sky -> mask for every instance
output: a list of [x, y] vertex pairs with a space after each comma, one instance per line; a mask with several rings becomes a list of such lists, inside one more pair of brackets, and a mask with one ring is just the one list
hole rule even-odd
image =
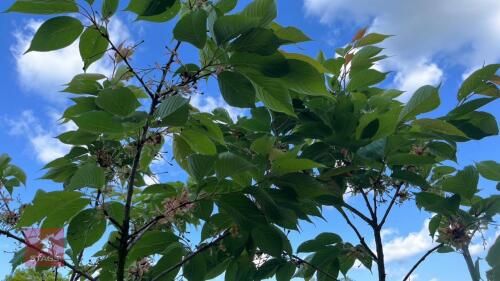
[[[312, 42], [290, 47], [291, 51], [315, 55], [321, 50], [329, 57], [333, 57], [335, 48], [349, 42], [356, 30], [368, 26], [369, 31], [395, 35], [382, 44], [389, 59], [376, 66], [382, 70], [391, 71], [390, 80], [385, 84], [407, 91], [403, 98], [407, 100], [420, 85], [440, 85], [442, 105], [437, 114], [446, 112], [456, 105], [456, 92], [461, 82], [472, 70], [485, 64], [500, 62], [500, 1], [496, 0], [421, 0], [417, 1], [381, 0], [277, 0], [279, 14], [276, 21], [282, 25], [297, 26], [312, 38]], [[58, 125], [57, 121], [68, 102], [65, 94], [59, 92], [64, 84], [81, 71], [82, 65], [76, 44], [60, 51], [22, 55], [27, 48], [34, 32], [45, 17], [3, 13], [0, 17], [0, 153], [9, 153], [16, 164], [24, 168], [29, 177], [27, 187], [19, 190], [21, 201], [29, 202], [37, 189], [54, 190], [62, 188], [48, 181], [37, 180], [42, 174], [41, 167], [49, 161], [65, 154], [69, 148], [58, 142], [54, 137], [72, 128], [72, 124]], [[388, 280], [401, 280], [408, 270], [434, 243], [428, 235], [427, 225], [430, 214], [417, 210], [412, 203], [397, 207], [389, 219], [384, 236], [386, 257], [388, 264]], [[111, 23], [111, 35], [115, 42], [125, 41], [130, 44], [145, 40], [131, 62], [140, 66], [153, 65], [165, 52], [163, 48], [166, 44], [172, 45], [171, 33], [172, 23], [158, 24], [138, 22], [132, 23], [133, 15], [122, 11]], [[453, 253], [432, 255], [418, 269], [411, 280], [427, 281], [468, 280], [468, 273], [462, 257]], [[292, 233], [290, 237], [294, 245], [325, 231], [342, 234], [348, 241], [356, 242], [354, 235], [336, 212], [326, 208], [325, 213], [326, 221], [315, 220], [313, 224], [301, 224], [301, 233]], [[463, 166], [484, 160], [500, 160], [499, 137], [491, 137], [480, 141], [459, 146], [459, 164]], [[192, 104], [205, 111], [218, 107], [226, 107], [234, 118], [243, 111], [225, 106], [214, 83], [203, 86], [204, 92], [193, 97]], [[164, 181], [186, 178], [180, 168], [169, 166], [170, 155], [166, 156], [167, 161], [156, 163], [154, 167]], [[8, 262], [15, 245], [0, 237], [0, 279], [10, 271]], [[353, 269], [349, 276], [355, 280], [375, 280], [375, 275], [363, 269]], [[484, 258], [486, 251], [479, 236], [471, 247], [474, 257]], [[91, 71], [110, 73], [110, 63], [104, 60], [94, 64]], [[482, 194], [491, 194], [495, 189], [493, 183], [481, 182]], [[498, 228], [484, 234], [485, 241], [491, 243], [499, 233]], [[499, 118], [500, 110], [497, 102], [484, 108]], [[195, 50], [187, 47], [185, 60], [194, 60], [197, 55]], [[0, 10], [5, 10], [13, 1], [0, 1]], [[248, 0], [240, 0], [238, 9], [247, 4]], [[359, 220], [354, 220], [364, 231], [368, 231]], [[354, 206], [359, 203], [353, 198], [348, 198]], [[482, 261], [482, 271], [488, 266]], [[374, 239], [367, 235], [369, 243]]]

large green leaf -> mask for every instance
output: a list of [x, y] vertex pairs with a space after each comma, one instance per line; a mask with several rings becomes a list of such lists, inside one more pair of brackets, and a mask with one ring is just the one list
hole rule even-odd
[[75, 18], [67, 16], [61, 16], [59, 17], [51, 18], [43, 23], [34, 35], [29, 48], [26, 52], [35, 51], [46, 52], [64, 48], [72, 44], [81, 34], [84, 28], [81, 22]]
[[235, 8], [237, 4], [238, 0], [219, 0], [215, 3], [215, 7], [225, 14], [225, 13], [229, 12]]
[[369, 86], [374, 85], [381, 82], [385, 79], [387, 73], [383, 73], [373, 69], [367, 69], [355, 73], [351, 78], [347, 86], [347, 90], [350, 91], [360, 90]]
[[188, 42], [200, 49], [204, 47], [207, 39], [207, 21], [208, 15], [206, 11], [202, 9], [198, 9], [183, 16], [178, 22], [173, 31], [174, 36], [176, 40]]
[[183, 276], [189, 281], [203, 281], [205, 280], [205, 276], [207, 272], [207, 265], [204, 254], [198, 254], [188, 261], [183, 265]]
[[288, 62], [289, 68], [289, 72], [284, 77], [280, 78], [288, 88], [292, 90], [305, 95], [320, 96], [327, 96], [329, 95], [325, 85], [325, 81], [323, 75], [319, 73], [315, 67], [305, 61], [293, 59], [289, 59]]
[[193, 154], [188, 157], [188, 171], [194, 178], [197, 182], [201, 182], [202, 179], [214, 173], [214, 166], [216, 158], [212, 156], [197, 154]]
[[83, 131], [68, 131], [56, 137], [62, 142], [62, 143], [74, 145], [83, 145], [91, 143], [96, 140], [98, 136], [95, 134], [90, 133]]
[[[165, 22], [170, 20], [174, 18], [178, 13], [180, 11], [181, 5], [179, 0], [132, 0], [126, 9], [138, 15], [136, 20], [142, 20], [154, 22]], [[164, 8], [163, 12], [160, 11]]]
[[469, 113], [453, 119], [447, 120], [450, 123], [456, 127], [463, 132], [464, 132], [466, 136], [472, 139], [477, 140], [490, 136], [497, 135], [499, 131], [496, 119], [491, 113], [474, 111]]
[[72, 191], [62, 191], [46, 192], [39, 190], [36, 194], [32, 204], [29, 205], [25, 208], [17, 225], [19, 227], [27, 227], [44, 220], [43, 227], [52, 228], [62, 227], [64, 223], [70, 219], [91, 202], [89, 199], [83, 197], [83, 193]]
[[118, 119], [114, 119], [112, 115], [103, 111], [90, 111], [83, 114], [72, 119], [75, 123], [81, 130], [97, 134], [101, 133], [116, 134], [120, 134], [124, 132], [124, 128], [122, 124]]
[[276, 5], [275, 0], [255, 0], [248, 4], [240, 14], [250, 17], [259, 19], [259, 26], [265, 26], [271, 23], [277, 16], [277, 9]]
[[67, 87], [62, 91], [75, 94], [86, 94], [97, 95], [102, 88], [101, 84], [97, 81], [104, 79], [105, 77], [104, 75], [100, 74], [88, 73], [80, 74], [75, 76], [67, 85]]
[[264, 226], [253, 228], [251, 234], [257, 246], [264, 252], [276, 257], [280, 257], [283, 252], [283, 244], [281, 240], [280, 230], [270, 224], [269, 226]]
[[324, 232], [315, 237], [313, 240], [309, 240], [305, 242], [304, 242], [297, 248], [297, 252], [315, 252], [320, 250], [329, 245], [336, 244], [342, 242], [342, 238], [338, 235], [334, 233], [330, 233]]
[[98, 96], [95, 101], [98, 106], [110, 113], [115, 115], [124, 117], [130, 115], [136, 109], [140, 106], [140, 104], [137, 99], [133, 92], [129, 89], [125, 87], [118, 87], [116, 88], [107, 88], [100, 91]]
[[132, 261], [135, 261], [147, 256], [154, 254], [158, 254], [164, 251], [171, 244], [178, 241], [179, 238], [171, 232], [164, 232], [156, 230], [154, 231], [150, 231], [143, 235], [131, 249], [127, 258]]
[[63, 1], [57, 0], [17, 0], [6, 12], [16, 12], [34, 14], [49, 14], [70, 13], [79, 11], [78, 7], [75, 2], [76, 1], [70, 0]]
[[356, 46], [359, 47], [363, 46], [376, 44], [381, 42], [385, 40], [387, 38], [391, 36], [392, 35], [387, 35], [376, 33], [370, 33], [361, 38], [362, 39], [357, 40]]
[[309, 41], [312, 40], [300, 30], [294, 27], [282, 27], [274, 24], [273, 28], [275, 32], [275, 33], [283, 42], [283, 44], [291, 44]]
[[113, 16], [116, 12], [118, 8], [119, 2], [119, 0], [103, 0], [102, 3], [102, 16], [106, 19], [108, 19]]
[[255, 89], [251, 82], [243, 75], [237, 72], [224, 71], [218, 75], [218, 81], [222, 96], [227, 103], [232, 106], [245, 108], [250, 107], [254, 107], [255, 103]]
[[435, 158], [430, 155], [421, 155], [402, 153], [396, 153], [398, 154], [394, 154], [387, 157], [387, 163], [393, 165], [423, 165], [432, 164], [436, 163], [436, 162]]
[[500, 237], [497, 237], [495, 242], [491, 247], [486, 257], [486, 260], [491, 267], [499, 267], [500, 265]]
[[438, 134], [451, 136], [468, 137], [464, 133], [457, 128], [451, 124], [443, 120], [435, 119], [430, 119], [424, 118], [426, 119], [419, 119], [414, 121], [413, 124], [418, 126], [422, 132], [433, 132]]
[[250, 73], [254, 74], [253, 77], [258, 73], [265, 74], [263, 75], [268, 76], [264, 78], [275, 77], [282, 77], [288, 74], [290, 70], [289, 64], [284, 54], [280, 53], [276, 53], [268, 56], [262, 56], [257, 54], [244, 52], [239, 52], [232, 55], [229, 62], [233, 66], [245, 74]]
[[481, 162], [476, 164], [476, 166], [481, 176], [487, 179], [495, 181], [500, 181], [500, 164], [495, 161], [483, 161]]
[[421, 192], [416, 194], [416, 203], [419, 208], [423, 208], [430, 212], [434, 212], [439, 214], [450, 215], [454, 214], [458, 211], [460, 204], [460, 196], [456, 195], [446, 198], [436, 194], [428, 192]]
[[180, 135], [191, 148], [192, 150], [201, 154], [208, 155], [215, 155], [217, 151], [215, 145], [206, 134], [202, 133], [202, 132], [190, 129], [184, 129]]
[[469, 77], [465, 79], [460, 88], [457, 96], [459, 101], [463, 100], [478, 89], [485, 84], [485, 82], [492, 78], [498, 70], [500, 68], [500, 64], [492, 64], [484, 67], [472, 73]]
[[454, 193], [459, 195], [465, 199], [472, 199], [478, 190], [477, 185], [478, 187], [479, 176], [478, 172], [474, 166], [468, 166], [460, 171], [454, 176], [446, 178], [443, 182], [442, 185], [443, 190]]
[[298, 172], [303, 170], [307, 170], [315, 168], [320, 168], [325, 166], [308, 159], [283, 158], [279, 158], [272, 162], [272, 167], [271, 171], [276, 175], [281, 175], [289, 173]]
[[428, 85], [420, 88], [414, 93], [410, 99], [406, 104], [401, 112], [399, 116], [399, 121], [405, 121], [414, 117], [422, 113], [428, 112], [433, 110], [439, 106], [440, 102], [439, 94], [438, 93], [438, 89], [432, 86]]
[[102, 214], [101, 214], [95, 209], [87, 209], [82, 211], [72, 219], [68, 226], [67, 237], [68, 242], [72, 249], [75, 254], [80, 252], [86, 248], [91, 246], [97, 242], [101, 238], [104, 233], [106, 229], [106, 222]]
[[96, 165], [97, 164], [87, 163], [78, 168], [76, 172], [72, 177], [66, 188], [73, 190], [86, 187], [90, 187], [100, 189], [104, 187], [105, 181], [105, 176], [104, 169]]
[[245, 172], [252, 168], [252, 164], [237, 155], [230, 152], [225, 152], [218, 155], [218, 158], [215, 164], [215, 168], [217, 175], [217, 177], [222, 178], [230, 177], [236, 175], [240, 173]]
[[242, 15], [228, 15], [217, 18], [214, 24], [214, 35], [216, 40], [218, 44], [223, 44], [235, 38], [240, 35], [249, 31], [253, 28], [258, 26], [259, 21], [258, 19]]
[[270, 55], [276, 52], [282, 42], [282, 40], [276, 36], [272, 30], [260, 28], [256, 28], [241, 36], [235, 40], [231, 45], [231, 49], [235, 51], [241, 52], [245, 52], [256, 53], [262, 55]]
[[180, 95], [175, 95], [173, 96], [169, 96], [164, 99], [158, 108], [155, 113], [155, 117], [160, 119], [163, 126], [180, 126], [185, 124], [188, 118], [189, 106], [189, 100], [185, 98]]
[[88, 69], [90, 65], [98, 60], [103, 57], [108, 48], [108, 42], [101, 34], [98, 30], [92, 27], [90, 27], [85, 30], [81, 36], [79, 43], [79, 49], [81, 57], [84, 63], [84, 70]]

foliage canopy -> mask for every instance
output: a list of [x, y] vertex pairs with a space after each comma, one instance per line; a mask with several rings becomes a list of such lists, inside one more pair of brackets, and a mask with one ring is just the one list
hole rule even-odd
[[[500, 163], [485, 161], [456, 170], [457, 145], [499, 134], [494, 115], [479, 109], [500, 97], [498, 71], [500, 64], [488, 65], [476, 71], [465, 80], [457, 93], [458, 105], [445, 115], [435, 118], [429, 113], [440, 107], [439, 87], [426, 85], [417, 90], [405, 104], [399, 101], [402, 91], [380, 87], [387, 75], [372, 66], [386, 57], [377, 45], [389, 36], [361, 30], [330, 59], [321, 52], [317, 58], [285, 51], [287, 45], [310, 41], [306, 34], [294, 27], [284, 27], [275, 22], [277, 11], [274, 0], [255, 0], [238, 12], [234, 12], [237, 0], [131, 0], [125, 8], [140, 20], [161, 23], [177, 20], [171, 34], [176, 41], [166, 57], [159, 55], [161, 66], [145, 70], [132, 65], [131, 57], [139, 46], [111, 41], [108, 26], [122, 1], [16, 0], [8, 11], [52, 16], [38, 29], [27, 52], [56, 50], [70, 45], [78, 39], [84, 72], [107, 53], [112, 57], [116, 70], [110, 75], [85, 72], [74, 77], [63, 91], [75, 95], [63, 115], [63, 122], [75, 122], [78, 128], [57, 137], [62, 142], [73, 146], [68, 154], [47, 164], [44, 178], [62, 184], [62, 190], [51, 192], [37, 191], [34, 201], [18, 210], [5, 210], [1, 233], [22, 243], [24, 238], [15, 235], [25, 227], [65, 227], [68, 242], [66, 266], [71, 270], [70, 280], [173, 280], [179, 275], [190, 281], [207, 280], [224, 274], [226, 281], [259, 280], [273, 277], [279, 281], [289, 280], [294, 276], [308, 280], [315, 275], [318, 280], [336, 280], [347, 274], [357, 260], [368, 269], [377, 268], [378, 280], [387, 280], [381, 232], [395, 204], [407, 203], [434, 214], [429, 225], [429, 232], [439, 244], [428, 252], [409, 272], [405, 280], [428, 255], [434, 252], [458, 252], [463, 256], [474, 281], [480, 279], [479, 263], [470, 257], [469, 246], [473, 235], [488, 228], [500, 211], [499, 195], [479, 197], [479, 177], [500, 183]], [[335, 208], [360, 240], [353, 244], [335, 233], [321, 233], [294, 249], [288, 238], [289, 231], [299, 231], [298, 225], [322, 216], [322, 210], [329, 206]], [[217, 79], [221, 95], [230, 106], [250, 109], [248, 114], [233, 121], [226, 110], [219, 108], [211, 112], [201, 112], [190, 104], [190, 97], [198, 90], [198, 82]], [[146, 184], [145, 177], [155, 177], [150, 164], [161, 155], [163, 146], [171, 141], [174, 159], [189, 175], [189, 181]], [[0, 184], [9, 194], [26, 181], [25, 174], [4, 155], [0, 159]], [[488, 273], [489, 280], [500, 280], [500, 244], [497, 240], [486, 259], [492, 268]], [[371, 228], [376, 248], [369, 247], [351, 216], [357, 217]], [[186, 230], [193, 226], [201, 226], [201, 243], [193, 248], [185, 239]], [[179, 52], [199, 49], [199, 62], [182, 62]], [[363, 198], [367, 209], [357, 209], [344, 200], [346, 195]], [[90, 263], [83, 263], [83, 251], [93, 251]], [[14, 269], [23, 262], [18, 254], [12, 260]], [[97, 252], [94, 245], [103, 238], [107, 243]]]

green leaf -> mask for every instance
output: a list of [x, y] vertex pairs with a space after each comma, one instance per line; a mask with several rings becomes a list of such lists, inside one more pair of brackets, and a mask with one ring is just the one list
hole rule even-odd
[[101, 34], [98, 30], [92, 27], [90, 27], [85, 30], [81, 36], [79, 43], [79, 47], [80, 55], [84, 63], [84, 70], [87, 70], [90, 65], [98, 60], [103, 57], [108, 48], [108, 42]]
[[73, 118], [73, 120], [78, 127], [82, 130], [92, 133], [120, 134], [124, 132], [124, 128], [122, 124], [119, 120], [114, 119], [112, 115], [103, 111], [90, 111], [83, 114], [77, 117]]
[[464, 81], [459, 89], [457, 97], [459, 101], [462, 101], [485, 84], [485, 82], [493, 77], [500, 67], [500, 64], [492, 64], [484, 67], [474, 72], [467, 78]]
[[[180, 0], [131, 0], [126, 10], [127, 10], [137, 14], [136, 20], [142, 20], [154, 22], [164, 22], [168, 21], [172, 19], [177, 15], [181, 8]], [[164, 8], [163, 12], [160, 11]]]
[[305, 95], [318, 96], [330, 96], [326, 88], [324, 78], [322, 74], [318, 72], [316, 68], [312, 65], [304, 61], [300, 60], [292, 59], [288, 60], [289, 69], [289, 73], [281, 78], [280, 78], [289, 89]]
[[407, 153], [396, 153], [398, 154], [391, 155], [387, 157], [387, 163], [391, 165], [424, 165], [437, 163], [434, 157], [427, 155], [405, 154]]
[[498, 163], [494, 161], [483, 161], [481, 162], [476, 164], [476, 166], [481, 176], [487, 179], [494, 181], [500, 181], [500, 163]]
[[272, 225], [266, 226], [260, 226], [252, 229], [251, 235], [259, 249], [266, 253], [276, 257], [280, 257], [283, 252], [283, 244], [280, 242], [281, 240], [280, 230], [276, 228], [276, 227]]
[[91, 143], [96, 140], [98, 136], [94, 134], [82, 131], [69, 131], [62, 134], [57, 137], [62, 143], [74, 145], [83, 145]]
[[427, 85], [422, 87], [417, 90], [406, 104], [401, 112], [399, 116], [399, 121], [405, 121], [410, 119], [422, 113], [425, 113], [433, 110], [439, 106], [440, 102], [439, 94], [438, 93], [438, 89], [432, 86]]
[[411, 184], [414, 185], [418, 186], [424, 189], [424, 190], [429, 188], [431, 187], [425, 178], [418, 174], [405, 170], [395, 170], [391, 175], [391, 177], [397, 179], [402, 180]]
[[250, 149], [255, 152], [260, 154], [265, 155], [269, 154], [274, 146], [275, 142], [276, 142], [276, 138], [272, 136], [264, 136], [259, 138], [252, 142]]
[[296, 265], [295, 265], [291, 263], [285, 263], [278, 268], [276, 272], [276, 281], [290, 281], [294, 274], [296, 270]]
[[113, 16], [116, 12], [118, 8], [119, 2], [119, 0], [103, 0], [102, 7], [102, 16], [106, 19], [108, 19]]
[[178, 22], [173, 30], [174, 38], [180, 41], [188, 42], [200, 49], [202, 49], [206, 43], [207, 37], [207, 21], [208, 15], [206, 11], [202, 9], [198, 9], [183, 16]]
[[79, 253], [86, 248], [90, 247], [94, 244], [101, 238], [104, 233], [106, 229], [106, 221], [103, 215], [99, 213], [96, 209], [87, 209], [82, 211], [72, 219], [69, 225], [67, 233], [67, 238], [68, 242], [72, 249], [73, 253]]
[[150, 231], [143, 235], [131, 249], [127, 258], [131, 261], [135, 261], [147, 256], [160, 253], [164, 251], [171, 244], [178, 241], [179, 238], [171, 232], [163, 232], [158, 230]]
[[497, 135], [499, 131], [498, 127], [497, 122], [494, 116], [489, 113], [485, 112], [479, 112], [475, 111], [468, 114], [447, 121], [456, 127], [467, 135], [467, 137], [475, 140], [479, 140], [486, 137], [490, 136]]
[[201, 180], [210, 175], [214, 172], [215, 157], [211, 156], [204, 155], [198, 154], [193, 154], [188, 157], [188, 171], [194, 178], [197, 182], [201, 182]]
[[84, 74], [80, 74], [75, 76], [63, 91], [66, 92], [76, 94], [88, 94], [97, 95], [102, 88], [98, 81], [107, 78], [101, 74], [96, 74], [86, 73]]
[[206, 134], [201, 133], [201, 132], [190, 129], [184, 129], [180, 135], [191, 148], [192, 150], [201, 154], [208, 155], [215, 155], [217, 151], [215, 145]]
[[278, 26], [280, 27], [275, 28], [275, 33], [283, 42], [284, 40], [284, 44], [293, 44], [303, 42], [311, 41], [311, 39], [300, 30], [294, 27], [284, 27]]
[[90, 187], [100, 189], [104, 187], [105, 183], [105, 176], [104, 169], [96, 165], [97, 164], [87, 163], [78, 168], [76, 172], [72, 177], [67, 187], [69, 189], [74, 190], [86, 187]]
[[183, 265], [183, 274], [185, 278], [189, 281], [203, 281], [205, 280], [205, 276], [207, 272], [207, 265], [204, 254], [198, 254], [188, 261]]
[[119, 116], [124, 117], [129, 115], [137, 109], [140, 105], [136, 97], [133, 92], [129, 89], [125, 87], [119, 87], [115, 88], [107, 88], [100, 91], [98, 96], [95, 101], [98, 106], [110, 113]]
[[478, 187], [479, 176], [478, 172], [474, 166], [467, 166], [462, 170], [458, 172], [455, 176], [449, 177], [444, 180], [442, 184], [442, 190], [450, 192], [460, 195], [463, 199], [472, 199], [478, 190], [477, 185]]
[[250, 199], [240, 193], [228, 193], [230, 194], [225, 194], [218, 199], [217, 203], [221, 209], [231, 217], [237, 223], [242, 227], [250, 230], [253, 226], [258, 225], [266, 224], [266, 219], [260, 211]]
[[433, 132], [438, 134], [452, 136], [467, 137], [464, 133], [457, 128], [451, 124], [445, 121], [437, 119], [429, 119], [425, 118], [427, 119], [419, 119], [414, 121], [413, 124], [419, 126], [422, 132]]
[[51, 14], [70, 13], [79, 11], [78, 7], [74, 1], [70, 0], [65, 1], [55, 0], [17, 0], [6, 12], [15, 12], [33, 14]]
[[91, 202], [88, 198], [83, 198], [83, 193], [72, 191], [64, 191], [46, 192], [39, 190], [36, 194], [32, 204], [28, 205], [24, 210], [16, 227], [27, 227], [44, 220], [43, 227], [53, 228], [62, 227], [64, 223], [70, 219]]
[[254, 28], [249, 32], [239, 37], [233, 41], [230, 47], [233, 50], [239, 52], [245, 52], [256, 53], [262, 55], [271, 55], [276, 52], [280, 45], [282, 41], [276, 36], [272, 30], [268, 29], [258, 28]]
[[234, 9], [236, 6], [238, 1], [236, 0], [219, 0], [215, 3], [215, 7], [220, 10], [223, 14], [227, 13]]
[[253, 82], [256, 89], [257, 97], [260, 101], [264, 103], [268, 108], [275, 111], [284, 113], [291, 116], [296, 117], [293, 108], [291, 98], [289, 92], [285, 87], [285, 86], [274, 79], [266, 77], [263, 75], [256, 73], [251, 74], [250, 72], [246, 72], [247, 77]]
[[315, 168], [320, 168], [325, 166], [308, 159], [281, 158], [280, 158], [273, 161], [271, 170], [273, 174], [277, 175], [281, 175], [289, 173], [298, 172], [303, 170], [307, 170]]
[[255, 0], [248, 4], [240, 14], [250, 17], [259, 19], [259, 26], [266, 26], [272, 22], [277, 16], [277, 9], [276, 5], [275, 0]]
[[176, 95], [172, 96], [169, 96], [164, 99], [158, 108], [155, 113], [155, 118], [161, 119], [161, 124], [164, 126], [179, 126], [183, 125], [187, 122], [189, 110], [189, 100], [185, 98], [180, 95]]
[[56, 50], [64, 48], [72, 44], [81, 34], [84, 28], [81, 22], [75, 18], [67, 16], [61, 16], [59, 17], [52, 18], [44, 22], [36, 32], [32, 40], [29, 49], [25, 52], [38, 51], [43, 52]]
[[339, 243], [342, 242], [342, 238], [338, 235], [334, 233], [329, 233], [325, 232], [320, 234], [313, 239], [302, 243], [297, 249], [297, 252], [301, 253], [302, 252], [314, 252], [319, 251], [325, 248], [326, 246]]
[[442, 216], [440, 215], [437, 215], [433, 216], [429, 223], [429, 227], [428, 225], [430, 235], [433, 239], [437, 229], [438, 229], [442, 219]]
[[357, 47], [376, 44], [381, 42], [385, 40], [386, 38], [391, 37], [391, 35], [387, 35], [375, 33], [371, 33], [366, 35], [365, 36], [357, 41], [356, 46]]
[[144, 11], [139, 15], [148, 17], [149, 16], [155, 16], [163, 14], [165, 12], [174, 5], [176, 1], [174, 0], [152, 0], [148, 1], [144, 1], [148, 3]]
[[224, 152], [219, 154], [218, 158], [215, 164], [215, 168], [217, 175], [220, 179], [233, 176], [247, 171], [253, 167], [251, 163], [235, 154], [228, 152]]
[[497, 237], [495, 242], [491, 247], [486, 257], [486, 260], [490, 266], [495, 267], [496, 267], [500, 266], [500, 237]]
[[428, 192], [421, 192], [416, 194], [416, 203], [419, 208], [423, 208], [422, 207], [428, 211], [433, 212], [440, 214], [449, 215], [455, 214], [458, 210], [460, 205], [460, 196], [456, 195], [446, 198], [436, 194]]
[[378, 83], [383, 81], [386, 77], [386, 73], [383, 73], [373, 69], [367, 69], [355, 73], [351, 78], [347, 86], [347, 91], [352, 91], [359, 90]]
[[254, 87], [251, 82], [243, 75], [237, 72], [224, 71], [218, 75], [218, 81], [222, 96], [227, 103], [232, 106], [239, 107], [243, 108], [254, 107], [255, 103], [255, 91]]
[[245, 33], [251, 30], [252, 28], [257, 27], [259, 22], [258, 19], [242, 15], [228, 15], [217, 18], [214, 24], [214, 33], [216, 41], [220, 45], [225, 43], [235, 38], [240, 35]]
[[479, 98], [467, 102], [459, 106], [451, 111], [446, 115], [450, 117], [451, 118], [461, 116], [469, 113], [475, 111], [475, 110], [480, 108], [485, 105], [486, 105], [495, 100], [497, 99], [495, 98]]

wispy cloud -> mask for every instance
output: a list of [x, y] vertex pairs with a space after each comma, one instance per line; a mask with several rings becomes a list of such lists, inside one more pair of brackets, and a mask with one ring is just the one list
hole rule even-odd
[[[62, 89], [64, 84], [68, 83], [75, 75], [83, 72], [83, 63], [80, 57], [78, 43], [76, 42], [66, 48], [50, 52], [32, 52], [22, 55], [28, 48], [36, 31], [43, 22], [31, 19], [26, 21], [23, 27], [15, 30], [13, 34], [15, 40], [10, 49], [15, 60], [19, 83], [22, 88], [26, 91], [40, 95], [52, 102], [61, 103], [65, 100], [63, 94], [58, 92]], [[131, 38], [130, 33], [124, 24], [118, 19], [114, 19], [109, 26], [113, 42], [121, 42]], [[91, 66], [88, 72], [96, 72], [106, 74], [110, 74], [112, 70], [112, 65], [108, 59], [102, 59]]]
[[392, 56], [386, 62], [384, 68], [397, 71], [395, 86], [399, 86], [404, 90], [411, 92], [420, 84], [436, 84], [443, 79], [441, 69], [450, 65], [459, 65], [465, 68], [466, 72], [483, 64], [497, 62], [500, 58], [500, 2], [495, 0], [486, 0], [473, 2], [465, 0], [449, 0], [435, 1], [429, 0], [411, 1], [389, 0], [383, 1], [361, 0], [304, 0], [304, 7], [308, 15], [317, 17], [319, 21], [327, 25], [339, 23], [344, 25], [353, 23], [364, 24], [370, 26], [370, 31], [394, 35], [382, 45], [387, 48], [386, 53]]
[[31, 110], [25, 110], [16, 118], [4, 118], [5, 123], [9, 129], [8, 133], [12, 136], [22, 137], [27, 139], [31, 150], [38, 161], [45, 163], [65, 155], [71, 147], [62, 143], [54, 137], [66, 131], [73, 130], [77, 127], [72, 123], [66, 123], [59, 126], [55, 126], [59, 117], [57, 113], [53, 111], [48, 112], [49, 119], [52, 125], [49, 129], [45, 128], [39, 118], [37, 118]]

